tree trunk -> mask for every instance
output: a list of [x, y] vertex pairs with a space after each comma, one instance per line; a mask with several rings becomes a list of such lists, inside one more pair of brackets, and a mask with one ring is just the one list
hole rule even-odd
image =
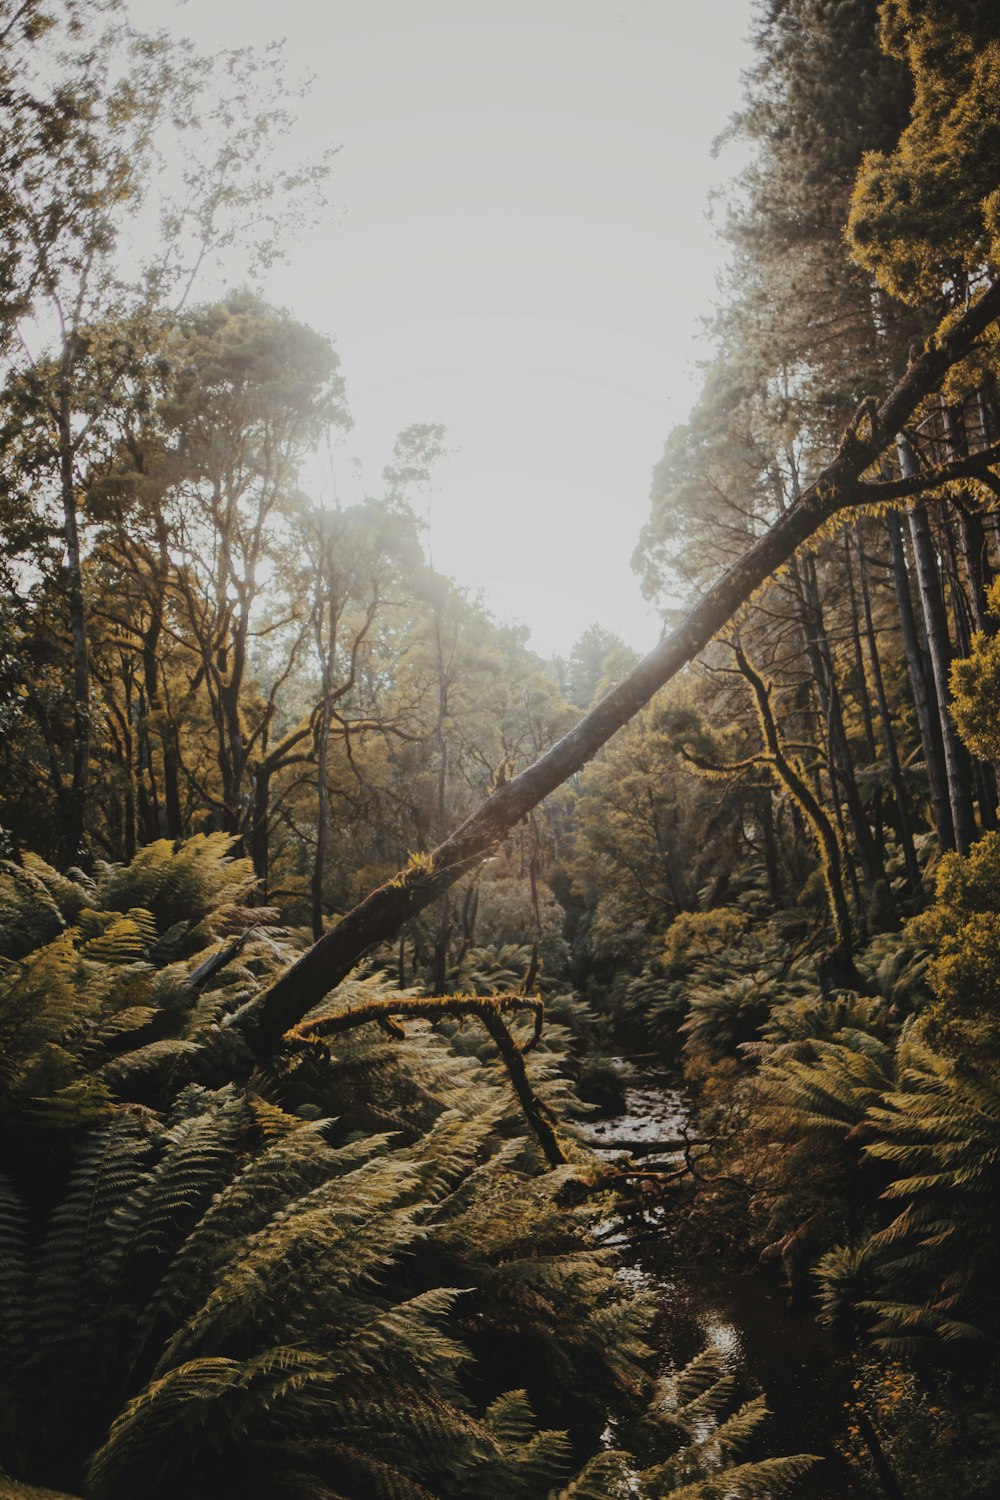
[[888, 891], [886, 874], [874, 841], [857, 785], [830, 645], [825, 628], [818, 584], [814, 569], [807, 560], [804, 572], [809, 639], [810, 662], [816, 675], [824, 714], [828, 727], [832, 772], [842, 793], [849, 817], [869, 903], [879, 890]]
[[[955, 846], [959, 853], [966, 855], [975, 839], [976, 830], [971, 797], [971, 762], [957, 735], [950, 714], [951, 694], [949, 680], [951, 649], [947, 620], [936, 556], [927, 513], [922, 502], [908, 507], [908, 520], [917, 572], [918, 585], [930, 655], [943, 748], [949, 800], [955, 837]], [[897, 442], [903, 476], [916, 475], [916, 461], [906, 436], [901, 434]]]
[[88, 858], [85, 846], [85, 832], [89, 792], [90, 746], [90, 667], [74, 474], [74, 452], [68, 384], [72, 355], [68, 344], [63, 354], [63, 380], [58, 413], [60, 485], [66, 554], [66, 587], [73, 665], [73, 696], [71, 778], [61, 811], [61, 836], [66, 863], [87, 865]]
[[974, 630], [993, 635], [998, 623], [989, 610], [987, 595], [994, 578], [994, 572], [989, 556], [986, 531], [981, 511], [970, 496], [961, 496], [956, 502], [959, 521], [961, 547], [968, 581]]
[[265, 763], [258, 767], [253, 778], [253, 793], [248, 845], [258, 888], [255, 893], [255, 898], [266, 904], [269, 887], [270, 784], [271, 768]]
[[927, 774], [938, 841], [942, 850], [954, 850], [955, 839], [940, 729], [929, 669], [921, 643], [910, 590], [909, 577], [900, 521], [897, 512], [891, 511], [884, 518], [890, 542], [894, 585], [903, 641]]
[[311, 918], [313, 938], [317, 939], [322, 935], [324, 927], [323, 890], [329, 832], [329, 803], [328, 770], [330, 716], [329, 694], [325, 685], [326, 672], [324, 670], [324, 693], [317, 747], [317, 813], [316, 846], [311, 877]]
[[752, 689], [758, 710], [758, 717], [767, 752], [767, 763], [774, 777], [785, 789], [811, 829], [818, 851], [834, 939], [831, 953], [833, 973], [838, 982], [849, 983], [854, 979], [853, 958], [853, 935], [850, 911], [841, 875], [842, 849], [836, 831], [821, 804], [813, 795], [798, 767], [785, 754], [772, 710], [768, 687], [738, 646], [736, 652], [738, 666]]
[[885, 689], [874, 626], [861, 526], [858, 521], [854, 531], [859, 573], [859, 587], [866, 645], [887, 762], [895, 799], [900, 844], [903, 851], [908, 883], [914, 897], [918, 899], [921, 889], [921, 874], [915, 851], [908, 807], [894, 732]]
[[[851, 552], [851, 532], [846, 527], [843, 534], [844, 546], [844, 559], [848, 588], [850, 622], [853, 651], [857, 681], [857, 698], [861, 711], [869, 763], [875, 763], [877, 759], [876, 742], [861, 638], [860, 619]], [[859, 566], [864, 569], [863, 552], [858, 551]], [[855, 539], [860, 549], [860, 540], [855, 527]]]

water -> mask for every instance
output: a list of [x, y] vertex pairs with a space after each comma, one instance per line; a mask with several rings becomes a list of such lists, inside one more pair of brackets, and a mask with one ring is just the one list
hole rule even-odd
[[[850, 1374], [845, 1358], [832, 1339], [806, 1311], [792, 1311], [776, 1278], [762, 1273], [738, 1274], [704, 1263], [681, 1262], [667, 1232], [670, 1207], [653, 1206], [638, 1219], [614, 1220], [604, 1226], [604, 1241], [620, 1247], [623, 1275], [646, 1291], [656, 1307], [649, 1339], [660, 1352], [664, 1374], [679, 1368], [708, 1344], [720, 1352], [726, 1369], [737, 1378], [743, 1396], [764, 1392], [771, 1414], [764, 1437], [768, 1454], [808, 1452], [823, 1458], [795, 1488], [799, 1500], [873, 1500], [872, 1492], [839, 1456], [838, 1447], [844, 1440], [843, 1404], [850, 1393]], [[607, 1152], [609, 1142], [678, 1141], [692, 1125], [691, 1103], [675, 1076], [639, 1067], [621, 1115], [587, 1123], [581, 1132], [596, 1151]], [[655, 1158], [656, 1167], [668, 1170], [684, 1160], [680, 1155]]]

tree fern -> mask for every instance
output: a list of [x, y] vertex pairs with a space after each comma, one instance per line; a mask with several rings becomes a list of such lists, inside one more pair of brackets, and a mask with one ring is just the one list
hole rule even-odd
[[554, 1500], [631, 1500], [769, 1500], [790, 1490], [816, 1459], [809, 1455], [745, 1460], [743, 1456], [768, 1414], [764, 1398], [756, 1398], [732, 1410], [734, 1387], [717, 1351], [709, 1347], [672, 1377], [663, 1381], [643, 1421], [647, 1442], [672, 1449], [669, 1456], [643, 1468], [628, 1452], [615, 1451], [597, 1455]]
[[868, 1155], [886, 1164], [893, 1174], [884, 1197], [903, 1208], [893, 1221], [870, 1238], [870, 1252], [878, 1256], [879, 1292], [860, 1304], [876, 1316], [874, 1331], [880, 1345], [894, 1353], [910, 1352], [929, 1336], [947, 1340], [974, 1337], [979, 1330], [994, 1334], [1000, 1325], [1000, 1301], [996, 1295], [994, 1270], [999, 1249], [995, 1206], [1000, 1188], [1000, 1085], [993, 1071], [960, 1066], [913, 1040], [902, 1048], [899, 1083], [870, 1113], [880, 1137], [868, 1146]]
[[181, 920], [193, 927], [242, 898], [254, 882], [251, 861], [231, 858], [232, 836], [224, 833], [194, 836], [177, 849], [169, 840], [159, 840], [142, 848], [128, 866], [105, 867], [99, 884], [105, 909], [123, 912], [138, 906], [153, 912], [160, 932], [165, 932]]
[[812, 1061], [783, 1056], [765, 1064], [761, 1074], [761, 1089], [774, 1108], [803, 1130], [826, 1131], [842, 1137], [860, 1125], [891, 1083], [894, 1067], [892, 1049], [867, 1033], [844, 1027], [834, 1040], [815, 1039], [811, 1045]]

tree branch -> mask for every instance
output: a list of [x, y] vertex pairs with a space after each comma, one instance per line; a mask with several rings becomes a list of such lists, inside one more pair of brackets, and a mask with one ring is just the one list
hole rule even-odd
[[[291, 1037], [301, 1039], [339, 1034], [365, 1024], [378, 1023], [400, 1038], [404, 1034], [395, 1019], [402, 1015], [436, 1021], [448, 1016], [460, 1019], [471, 1015], [480, 1021], [493, 1039], [526, 1118], [540, 1144], [549, 1166], [565, 1165], [568, 1160], [555, 1131], [551, 1114], [532, 1088], [524, 1061], [525, 1054], [536, 1046], [540, 1038], [544, 1012], [541, 998], [514, 994], [487, 997], [468, 995], [425, 998], [399, 996], [373, 1000], [341, 1012], [300, 1022], [290, 1033]], [[502, 1019], [503, 1012], [530, 1009], [534, 1014], [534, 1034], [523, 1049], [517, 1042]]]

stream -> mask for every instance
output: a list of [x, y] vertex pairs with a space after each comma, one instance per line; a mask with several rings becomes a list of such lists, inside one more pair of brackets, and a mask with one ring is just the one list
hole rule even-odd
[[[681, 1261], [667, 1234], [656, 1234], [657, 1222], [664, 1224], [671, 1207], [658, 1205], [647, 1209], [638, 1222], [632, 1217], [611, 1223], [605, 1243], [617, 1245], [624, 1260], [621, 1273], [642, 1287], [652, 1299], [656, 1310], [649, 1338], [663, 1354], [662, 1372], [673, 1373], [708, 1344], [722, 1353], [724, 1365], [737, 1380], [742, 1398], [764, 1392], [771, 1415], [763, 1435], [769, 1454], [808, 1452], [823, 1458], [795, 1487], [796, 1500], [875, 1500], [873, 1493], [836, 1452], [843, 1439], [843, 1404], [850, 1389], [849, 1366], [841, 1350], [806, 1311], [791, 1311], [775, 1275], [762, 1272], [739, 1274], [704, 1263]], [[626, 1058], [633, 1073], [622, 1114], [591, 1120], [580, 1130], [592, 1148], [603, 1154], [602, 1142], [675, 1140], [693, 1124], [691, 1102], [676, 1075], [657, 1070]], [[657, 1157], [657, 1165], [670, 1169], [670, 1158]]]

